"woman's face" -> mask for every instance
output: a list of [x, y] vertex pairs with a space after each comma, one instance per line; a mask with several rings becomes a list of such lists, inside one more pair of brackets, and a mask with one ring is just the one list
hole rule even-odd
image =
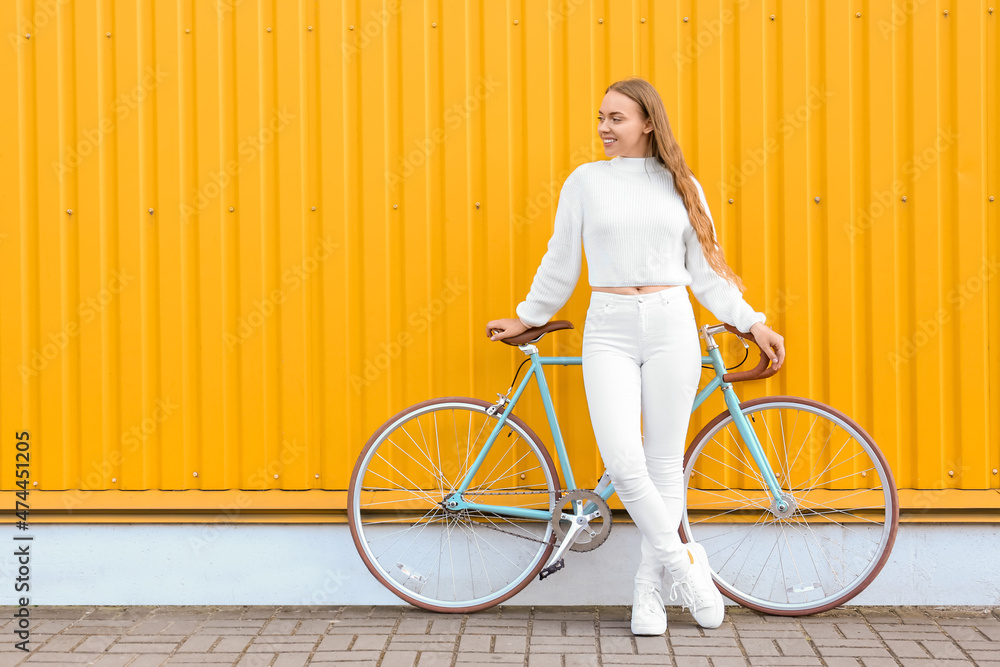
[[651, 120], [645, 117], [638, 104], [629, 97], [612, 89], [605, 95], [598, 113], [598, 132], [603, 144], [606, 155], [628, 157], [646, 157], [653, 125]]

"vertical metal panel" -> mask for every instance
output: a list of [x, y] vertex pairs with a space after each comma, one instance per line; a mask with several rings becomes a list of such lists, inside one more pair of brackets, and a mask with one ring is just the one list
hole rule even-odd
[[[1000, 354], [995, 343], [999, 300], [997, 14], [984, 2], [952, 3], [874, 1], [863, 3], [781, 3], [760, 0], [477, 2], [254, 0], [41, 3], [21, 0], [0, 9], [7, 45], [0, 56], [0, 84], [12, 103], [1, 106], [0, 253], [0, 433], [30, 429], [39, 443], [32, 469], [41, 489], [343, 489], [361, 445], [386, 418], [408, 404], [441, 395], [490, 396], [507, 388], [521, 353], [483, 340], [486, 320], [508, 316], [526, 293], [547, 243], [561, 183], [577, 164], [603, 158], [593, 119], [608, 83], [634, 74], [649, 78], [661, 93], [675, 134], [706, 193], [728, 260], [749, 288], [745, 297], [787, 341], [788, 366], [772, 380], [737, 387], [743, 399], [781, 392], [826, 401], [856, 417], [882, 445], [904, 489], [997, 489]], [[600, 466], [578, 368], [551, 368], [550, 383], [581, 484], [594, 481]], [[582, 324], [589, 293], [586, 272], [560, 316]], [[578, 354], [580, 329], [545, 338], [544, 353]], [[541, 435], [548, 432], [538, 396], [529, 391], [519, 412]], [[4, 489], [11, 489], [12, 439], [0, 445]], [[691, 434], [723, 407], [715, 397], [692, 418]]]

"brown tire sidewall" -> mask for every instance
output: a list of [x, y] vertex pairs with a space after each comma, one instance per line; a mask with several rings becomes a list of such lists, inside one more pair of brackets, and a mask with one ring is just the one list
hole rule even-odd
[[[898, 495], [892, 471], [884, 455], [870, 435], [854, 420], [830, 405], [810, 399], [790, 396], [767, 396], [740, 402], [740, 408], [743, 410], [773, 403], [791, 403], [820, 409], [836, 417], [852, 427], [871, 448], [872, 452], [884, 469], [883, 485], [889, 487], [893, 506], [890, 518], [891, 524], [889, 536], [886, 545], [875, 566], [862, 582], [852, 590], [828, 603], [804, 610], [778, 610], [751, 602], [716, 584], [724, 596], [743, 606], [765, 614], [784, 616], [801, 616], [819, 613], [842, 605], [863, 591], [876, 578], [889, 558], [897, 533], [899, 521], [899, 506]], [[724, 410], [705, 425], [692, 440], [685, 453], [682, 469], [686, 471], [691, 457], [698, 445], [721, 422], [732, 416], [728, 410]], [[679, 526], [679, 532], [682, 542], [686, 543], [690, 541], [690, 536], [686, 534], [683, 519]], [[687, 491], [685, 487], [685, 500]]]

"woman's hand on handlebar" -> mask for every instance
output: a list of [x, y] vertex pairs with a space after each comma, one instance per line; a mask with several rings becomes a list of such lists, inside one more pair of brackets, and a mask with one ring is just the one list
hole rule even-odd
[[756, 322], [751, 326], [750, 331], [757, 343], [771, 359], [773, 370], [777, 371], [783, 362], [785, 355], [784, 341], [783, 337], [761, 322]]
[[487, 322], [486, 332], [488, 337], [492, 340], [498, 341], [518, 335], [526, 331], [530, 328], [517, 318], [502, 318]]

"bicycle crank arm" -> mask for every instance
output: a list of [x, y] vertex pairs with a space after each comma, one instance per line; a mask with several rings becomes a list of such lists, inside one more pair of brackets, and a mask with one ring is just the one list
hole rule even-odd
[[574, 522], [570, 528], [562, 542], [556, 551], [549, 560], [543, 571], [548, 570], [553, 567], [556, 562], [562, 559], [564, 552], [571, 546], [578, 536], [587, 526], [587, 522]]

